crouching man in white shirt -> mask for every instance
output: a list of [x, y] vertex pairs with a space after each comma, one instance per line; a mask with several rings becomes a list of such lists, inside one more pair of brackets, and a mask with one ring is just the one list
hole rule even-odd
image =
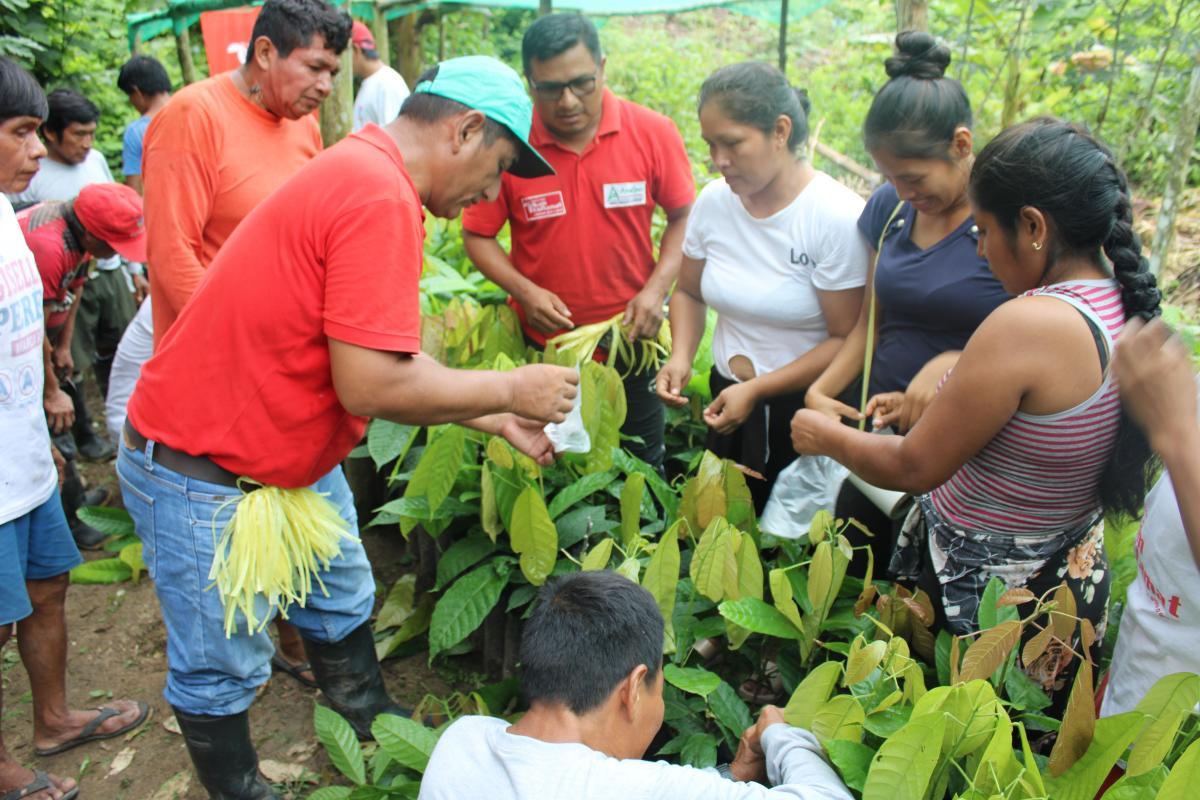
[[[661, 726], [664, 712], [662, 662], [663, 620], [652, 596], [640, 586], [613, 572], [582, 572], [551, 580], [540, 592], [537, 607], [525, 625], [520, 651], [522, 692], [531, 708], [516, 724], [492, 717], [470, 716], [458, 719], [443, 733], [425, 772], [419, 799], [555, 800], [697, 800], [738, 800], [754, 798], [800, 798], [804, 800], [852, 800], [852, 796], [823, 757], [822, 747], [809, 731], [787, 726], [778, 707], [764, 707], [757, 724], [744, 731], [735, 761], [724, 769], [704, 769], [640, 760]], [[767, 778], [774, 788], [758, 783]]]

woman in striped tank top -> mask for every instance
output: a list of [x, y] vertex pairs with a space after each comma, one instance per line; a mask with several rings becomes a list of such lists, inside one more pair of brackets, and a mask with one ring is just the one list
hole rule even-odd
[[[1144, 499], [1149, 448], [1142, 432], [1124, 418], [1108, 364], [1113, 341], [1129, 317], [1157, 315], [1160, 298], [1133, 227], [1127, 182], [1109, 150], [1080, 127], [1043, 117], [1005, 130], [978, 155], [968, 187], [979, 233], [979, 251], [1006, 289], [1018, 296], [992, 312], [974, 334], [919, 422], [904, 436], [875, 436], [840, 425], [813, 411], [799, 411], [793, 421], [793, 442], [798, 452], [830, 455], [873, 484], [920, 495], [897, 543], [891, 571], [900, 579], [916, 580], [937, 600], [939, 623], [959, 635], [976, 630], [979, 600], [991, 576], [1001, 577], [1009, 588], [1026, 587], [1039, 596], [1066, 580], [1079, 610], [1103, 636], [1109, 581], [1103, 550], [1103, 517], [1106, 512], [1137, 514]], [[1025, 669], [1049, 691], [1061, 689], [1068, 676], [1055, 664], [1034, 663]], [[1055, 662], [1061, 650], [1049, 649], [1046, 658]]]

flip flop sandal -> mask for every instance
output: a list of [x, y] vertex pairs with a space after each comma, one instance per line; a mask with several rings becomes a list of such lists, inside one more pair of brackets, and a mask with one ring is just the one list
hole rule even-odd
[[274, 670], [285, 673], [307, 688], [318, 688], [316, 681], [304, 677], [303, 673], [313, 671], [310, 662], [305, 661], [295, 665], [290, 663], [277, 653], [272, 656], [271, 663]]
[[103, 733], [95, 733], [106, 720], [120, 715], [122, 712], [112, 707], [105, 706], [96, 709], [100, 713], [84, 727], [79, 736], [53, 747], [44, 749], [35, 749], [35, 755], [42, 757], [54, 755], [61, 753], [90, 742], [114, 738], [135, 729], [144, 723], [150, 714], [150, 707], [145, 703], [138, 700], [139, 715], [134, 721], [114, 731]]
[[[48, 790], [55, 790], [57, 787], [46, 772], [39, 770], [34, 770], [35, 779], [23, 787], [11, 790], [0, 796], [0, 800], [20, 800], [36, 793]], [[61, 800], [75, 800], [79, 794], [79, 786], [63, 794]]]

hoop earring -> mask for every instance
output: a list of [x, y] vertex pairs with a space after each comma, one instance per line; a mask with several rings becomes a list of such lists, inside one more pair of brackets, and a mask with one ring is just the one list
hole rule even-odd
[[1032, 243], [1032, 246], [1035, 251], [1040, 251], [1042, 248], [1042, 243], [1040, 242], [1036, 242], [1036, 241]]

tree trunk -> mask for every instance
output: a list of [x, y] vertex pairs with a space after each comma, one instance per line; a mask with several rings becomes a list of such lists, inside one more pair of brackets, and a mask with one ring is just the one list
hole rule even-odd
[[390, 27], [391, 40], [395, 43], [395, 57], [398, 69], [410, 87], [415, 89], [415, 84], [422, 71], [421, 55], [417, 35], [417, 24], [418, 12], [413, 12], [390, 21]]
[[1096, 136], [1100, 136], [1100, 131], [1107, 116], [1116, 81], [1121, 73], [1121, 62], [1120, 41], [1123, 16], [1129, 4], [1129, 0], [1123, 0], [1115, 19], [1114, 27], [1113, 60], [1107, 84], [1105, 98], [1102, 108], [1098, 116], [1094, 132]]
[[1196, 53], [1186, 97], [1182, 103], [1175, 138], [1168, 153], [1167, 181], [1151, 250], [1150, 269], [1156, 276], [1160, 275], [1172, 242], [1179, 198], [1188, 173], [1192, 153], [1196, 143], [1197, 128], [1200, 123], [1200, 53]]
[[1007, 75], [1002, 108], [1001, 127], [1005, 128], [1014, 123], [1019, 110], [1019, 97], [1020, 75], [1023, 47], [1023, 39], [1026, 20], [1031, 5], [1030, 0], [1026, 0], [1022, 5], [1017, 27], [1010, 48], [1007, 61]]
[[333, 79], [333, 90], [320, 107], [320, 124], [322, 140], [325, 147], [332, 146], [351, 132], [353, 125], [353, 88], [352, 49], [348, 46], [341, 55], [341, 70]]
[[781, 0], [781, 6], [779, 28], [778, 51], [778, 66], [780, 71], [786, 76], [787, 72], [787, 39], [789, 7], [789, 0]]
[[387, 65], [392, 65], [388, 24], [382, 7], [376, 2], [373, 10], [372, 31], [376, 46], [376, 50], [382, 62]]
[[928, 31], [928, 0], [897, 0], [897, 27], [898, 33], [909, 30]]
[[185, 25], [175, 36], [177, 54], [181, 69], [183, 81], [185, 85], [196, 81], [195, 67], [191, 52], [189, 33]]
[[553, 7], [552, 0], [539, 0], [538, 16], [544, 16], [553, 12]]

